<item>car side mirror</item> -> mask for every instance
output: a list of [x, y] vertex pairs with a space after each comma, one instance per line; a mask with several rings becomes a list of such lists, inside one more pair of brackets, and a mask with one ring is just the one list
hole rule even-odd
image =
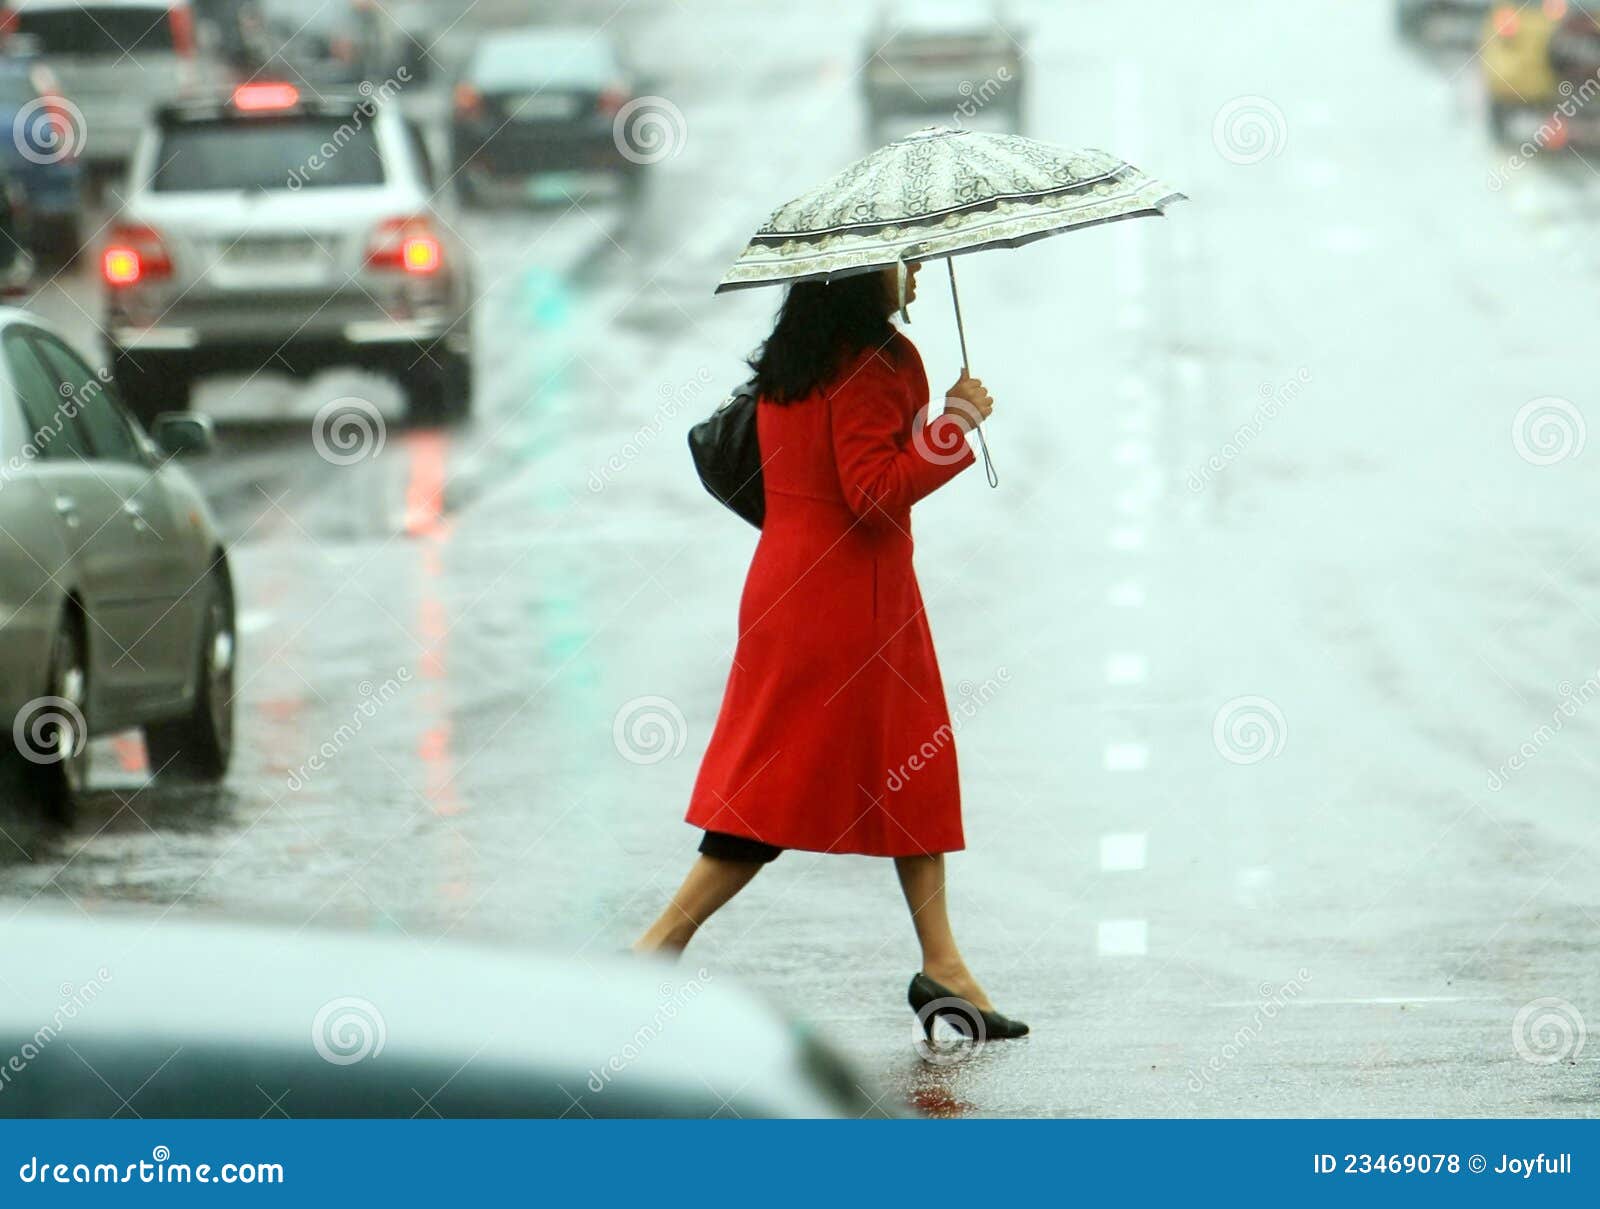
[[189, 456], [210, 453], [215, 447], [214, 427], [209, 417], [183, 412], [168, 412], [156, 416], [150, 434], [161, 451], [172, 456]]

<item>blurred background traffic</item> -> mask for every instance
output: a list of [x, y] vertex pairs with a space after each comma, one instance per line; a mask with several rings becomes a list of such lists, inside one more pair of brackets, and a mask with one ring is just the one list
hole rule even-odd
[[[1582, 456], [1593, 373], [1577, 331], [1591, 311], [1600, 76], [1596, 5], [1455, 0], [1127, 5], [949, 0], [880, 4], [319, 0], [12, 0], [0, 14], [0, 356], [9, 397], [0, 401], [0, 713], [17, 745], [0, 832], [0, 914], [46, 914], [36, 946], [88, 962], [74, 929], [127, 906], [440, 942], [482, 937], [537, 944], [610, 988], [604, 962], [654, 910], [693, 846], [680, 814], [722, 690], [751, 537], [701, 493], [682, 436], [739, 380], [778, 297], [710, 297], [724, 267], [771, 208], [883, 141], [928, 123], [999, 129], [1119, 153], [1194, 199], [1163, 223], [1125, 224], [975, 261], [961, 285], [974, 366], [1001, 402], [989, 430], [1002, 487], [960, 480], [920, 513], [919, 566], [961, 733], [969, 837], [953, 908], [977, 972], [1035, 1025], [1027, 1047], [931, 1057], [913, 1047], [897, 1004], [911, 937], [860, 932], [897, 891], [878, 864], [790, 854], [699, 941], [703, 963], [801, 1005], [793, 1085], [756, 1111], [1184, 1114], [1589, 1111], [1561, 1082], [1597, 984], [1564, 947], [1593, 921], [1587, 717], [1541, 727], [1594, 686], [1600, 561], [1587, 548], [1596, 492]], [[937, 383], [960, 366], [948, 300], [928, 289], [910, 328]], [[547, 1058], [586, 1112], [627, 1103], [587, 1081], [612, 1042], [601, 1032]], [[344, 992], [285, 967], [315, 1020]], [[44, 996], [91, 976], [54, 962], [30, 970]], [[356, 1005], [379, 1049], [400, 1001]], [[854, 1059], [860, 1079], [816, 1054], [816, 1035]], [[1544, 1063], [1551, 1016], [1573, 1043]], [[582, 1014], [583, 989], [566, 989], [561, 1027]], [[680, 1104], [704, 1108], [687, 1064]]]

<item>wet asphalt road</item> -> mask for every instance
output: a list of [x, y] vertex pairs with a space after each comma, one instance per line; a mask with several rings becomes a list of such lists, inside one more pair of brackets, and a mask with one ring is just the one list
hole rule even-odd
[[[1600, 599], [1593, 450], [1535, 465], [1524, 405], [1551, 396], [1592, 414], [1598, 179], [1578, 157], [1544, 156], [1487, 187], [1506, 155], [1487, 141], [1471, 65], [1397, 45], [1387, 5], [1311, 4], [1030, 8], [1029, 134], [1114, 149], [1191, 194], [1173, 214], [961, 262], [972, 364], [999, 400], [990, 435], [1001, 488], [970, 473], [918, 509], [919, 570], [960, 732], [969, 851], [952, 861], [953, 911], [969, 960], [1002, 1008], [1033, 1023], [1034, 1036], [944, 1067], [918, 1060], [901, 996], [917, 957], [890, 867], [878, 860], [787, 854], [702, 934], [694, 961], [760, 988], [815, 1024], [895, 1098], [934, 1115], [1498, 1115], [1594, 1113], [1596, 1052], [1573, 1033], [1600, 1017], [1595, 786]], [[241, 613], [238, 749], [226, 787], [209, 793], [147, 784], [137, 739], [97, 743], [96, 789], [70, 834], [9, 819], [0, 848], [0, 912], [143, 905], [238, 918], [434, 937], [488, 937], [587, 958], [625, 947], [679, 880], [697, 838], [680, 816], [721, 695], [752, 534], [701, 494], [682, 435], [735, 382], [776, 298], [710, 295], [722, 268], [769, 208], [863, 150], [855, 72], [865, 14], [834, 2], [769, 12], [722, 0], [695, 10], [638, 2], [617, 17], [687, 121], [680, 152], [656, 167], [642, 208], [571, 200], [456, 219], [479, 259], [476, 418], [459, 431], [406, 429], [387, 383], [353, 374], [208, 383], [198, 405], [221, 420], [221, 453], [196, 469], [230, 538]], [[318, 455], [309, 421], [321, 402], [347, 393], [373, 399], [392, 420], [348, 465]], [[938, 389], [960, 364], [947, 296], [930, 270], [910, 328]], [[93, 288], [76, 277], [42, 291], [37, 307], [92, 343]]]

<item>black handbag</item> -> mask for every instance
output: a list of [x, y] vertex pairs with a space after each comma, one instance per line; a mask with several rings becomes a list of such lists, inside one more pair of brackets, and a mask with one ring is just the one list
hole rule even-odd
[[764, 523], [765, 499], [757, 425], [757, 384], [753, 378], [734, 390], [712, 415], [691, 428], [688, 435], [689, 448], [699, 477], [711, 495], [746, 521], [760, 529]]

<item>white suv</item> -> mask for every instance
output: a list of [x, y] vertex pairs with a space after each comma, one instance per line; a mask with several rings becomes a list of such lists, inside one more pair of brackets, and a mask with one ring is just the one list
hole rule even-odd
[[158, 109], [132, 160], [125, 203], [110, 228], [99, 259], [115, 378], [130, 408], [142, 418], [185, 406], [193, 378], [208, 371], [312, 373], [331, 364], [362, 365], [397, 377], [413, 417], [427, 421], [458, 419], [470, 411], [470, 276], [467, 251], [434, 212], [432, 172], [421, 131], [390, 105], [369, 97], [312, 98], [287, 83], [251, 82], [218, 99]]

